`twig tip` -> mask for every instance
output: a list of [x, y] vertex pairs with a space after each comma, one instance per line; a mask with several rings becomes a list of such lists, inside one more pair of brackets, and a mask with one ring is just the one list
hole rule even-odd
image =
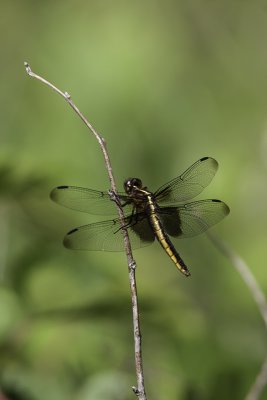
[[29, 64], [27, 64], [29, 63], [25, 61], [24, 64], [26, 71], [26, 72], [29, 76], [32, 72]]

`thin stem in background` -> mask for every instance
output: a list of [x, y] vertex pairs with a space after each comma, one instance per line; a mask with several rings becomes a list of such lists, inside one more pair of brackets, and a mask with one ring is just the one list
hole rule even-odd
[[245, 400], [258, 400], [263, 392], [264, 389], [266, 385], [267, 379], [267, 357], [266, 357], [256, 378], [247, 395], [246, 394]]
[[[127, 257], [129, 276], [131, 294], [133, 321], [134, 340], [135, 356], [135, 362], [137, 383], [137, 387], [131, 387], [139, 400], [145, 400], [147, 399], [145, 391], [142, 358], [141, 335], [139, 316], [138, 301], [136, 281], [135, 275], [136, 265], [135, 261], [134, 261], [128, 233], [124, 223], [124, 214], [121, 206], [116, 202], [124, 238], [125, 250]], [[99, 144], [102, 151], [112, 190], [116, 197], [117, 191], [113, 173], [105, 139], [99, 135], [92, 125], [79, 110], [72, 100], [68, 92], [63, 92], [54, 85], [42, 77], [34, 73], [31, 69], [29, 64], [25, 61], [24, 65], [28, 75], [40, 81], [49, 87], [65, 99], [66, 101], [80, 118], [95, 137]]]
[[[264, 322], [267, 330], [267, 302], [266, 297], [264, 293], [256, 280], [249, 267], [241, 257], [236, 253], [224, 242], [215, 235], [207, 232], [207, 235], [216, 247], [230, 262], [238, 272], [244, 281], [257, 305]], [[264, 389], [267, 383], [267, 356], [262, 365], [261, 369], [248, 393], [245, 398], [245, 400], [258, 400]]]

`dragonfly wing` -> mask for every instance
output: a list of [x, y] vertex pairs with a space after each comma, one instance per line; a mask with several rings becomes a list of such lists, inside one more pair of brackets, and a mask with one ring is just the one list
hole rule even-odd
[[[53, 201], [61, 205], [71, 209], [92, 214], [97, 215], [115, 215], [117, 211], [115, 203], [110, 198], [108, 192], [94, 190], [86, 188], [71, 186], [59, 186], [52, 190], [50, 196]], [[126, 202], [128, 198], [125, 194], [120, 193], [119, 197], [122, 203]], [[125, 207], [125, 212], [130, 212], [133, 207], [127, 204]]]
[[177, 202], [185, 201], [189, 199], [193, 198], [200, 194], [205, 187], [209, 185], [215, 174], [218, 168], [218, 164], [216, 160], [210, 157], [203, 157], [186, 170], [183, 174], [162, 186], [155, 192], [155, 196], [158, 203], [164, 205], [173, 205]]
[[[125, 249], [122, 229], [120, 227], [119, 219], [115, 219], [82, 226], [72, 230], [64, 237], [64, 246], [71, 249], [80, 250], [92, 250], [115, 251], [122, 251]], [[128, 232], [132, 248], [137, 249], [153, 243], [155, 236], [146, 218], [144, 218], [128, 228]], [[125, 218], [126, 225], [130, 224], [131, 217]]]
[[229, 214], [230, 210], [228, 206], [223, 202], [219, 200], [202, 200], [200, 201], [192, 202], [179, 207], [172, 207], [160, 208], [159, 212], [160, 218], [164, 228], [169, 235], [178, 238], [185, 238], [194, 236], [202, 233], [220, 221]]

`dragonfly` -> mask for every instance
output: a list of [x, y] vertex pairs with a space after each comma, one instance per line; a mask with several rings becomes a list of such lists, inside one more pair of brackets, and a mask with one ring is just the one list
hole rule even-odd
[[[230, 211], [229, 207], [222, 201], [215, 199], [209, 199], [187, 202], [201, 193], [205, 187], [209, 185], [218, 169], [218, 162], [212, 157], [203, 157], [197, 161], [179, 176], [163, 185], [156, 192], [149, 191], [139, 178], [127, 178], [124, 183], [124, 192], [119, 192], [115, 195], [124, 212], [124, 225], [122, 226], [119, 218], [111, 219], [81, 226], [70, 231], [65, 235], [63, 243], [66, 248], [77, 250], [87, 250], [120, 251], [124, 250], [123, 228], [127, 228], [132, 248], [137, 249], [152, 244], [156, 238], [180, 272], [187, 276], [191, 275], [188, 268], [171, 241], [170, 237], [177, 239], [192, 237], [202, 233], [228, 215]], [[61, 205], [74, 210], [97, 215], [116, 215], [116, 208], [109, 192], [74, 186], [58, 186], [52, 190], [50, 196], [53, 201]]]

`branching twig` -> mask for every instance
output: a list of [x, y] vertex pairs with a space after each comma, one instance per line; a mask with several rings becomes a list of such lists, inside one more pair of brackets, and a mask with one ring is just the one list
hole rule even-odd
[[[246, 284], [250, 292], [258, 307], [260, 313], [264, 321], [267, 330], [267, 301], [265, 295], [259, 285], [251, 271], [249, 267], [241, 257], [236, 253], [225, 243], [220, 239], [213, 234], [209, 233], [207, 235], [213, 243], [223, 255], [227, 257], [227, 258], [238, 272]], [[256, 378], [256, 379], [245, 399], [246, 400], [258, 400], [263, 390], [267, 383], [267, 356], [263, 363], [260, 371]]]
[[[124, 214], [121, 206], [116, 202], [118, 209], [119, 216], [124, 238], [125, 249], [127, 257], [132, 304], [133, 321], [135, 356], [136, 375], [137, 381], [137, 387], [132, 387], [134, 392], [140, 400], [145, 400], [147, 399], [145, 391], [142, 360], [141, 341], [141, 336], [139, 319], [138, 302], [135, 274], [136, 264], [133, 258], [130, 242], [127, 230], [124, 223]], [[34, 73], [27, 62], [24, 63], [28, 75], [42, 82], [63, 97], [88, 128], [93, 134], [98, 142], [102, 151], [111, 186], [112, 192], [116, 195], [117, 191], [106, 143], [103, 137], [100, 136], [94, 128], [76, 106], [67, 92], [63, 92], [54, 85], [42, 77]]]

